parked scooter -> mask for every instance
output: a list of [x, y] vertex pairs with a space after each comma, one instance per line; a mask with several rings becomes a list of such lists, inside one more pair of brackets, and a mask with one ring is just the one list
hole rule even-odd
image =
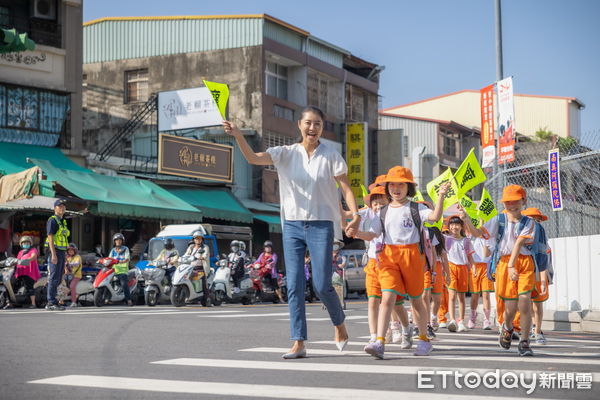
[[230, 264], [226, 258], [218, 260], [218, 267], [211, 285], [211, 290], [214, 294], [214, 304], [218, 306], [222, 304], [222, 302], [232, 303], [236, 303], [240, 302], [245, 305], [252, 303], [255, 299], [253, 286], [253, 282], [246, 273], [240, 282], [239, 287], [234, 287], [233, 283], [231, 262]]
[[[208, 305], [204, 300], [204, 293], [201, 280], [205, 273], [203, 268], [195, 268], [191, 263], [196, 259], [192, 256], [184, 256], [180, 258], [180, 263], [173, 276], [172, 289], [170, 296], [171, 303], [177, 307], [184, 305], [200, 298], [203, 306]], [[211, 286], [214, 276], [214, 271], [211, 267], [207, 281], [207, 287]], [[207, 296], [210, 302], [210, 290]]]
[[[115, 275], [113, 266], [119, 262], [116, 259], [107, 257], [99, 260], [98, 263], [103, 266], [101, 270], [97, 275], [94, 281], [94, 305], [100, 307], [110, 302], [119, 302], [124, 300], [124, 293], [122, 288], [118, 279], [114, 279]], [[138, 280], [142, 277], [138, 268], [128, 270], [128, 285], [132, 300], [138, 298], [138, 289], [139, 285]]]
[[[94, 295], [95, 289], [93, 284], [95, 279], [90, 275], [86, 275], [77, 283], [76, 290], [77, 298], [77, 302], [82, 305], [90, 305], [94, 303]], [[66, 290], [62, 291], [63, 290], [57, 290], [57, 298], [59, 302], [63, 302], [70, 301], [71, 298], [70, 293], [70, 280], [65, 279]]]
[[[0, 308], [4, 308], [9, 301], [15, 305], [30, 305], [31, 301], [30, 297], [26, 292], [26, 287], [21, 283], [19, 278], [15, 278], [16, 267], [19, 261], [14, 257], [10, 257], [0, 262], [0, 267], [2, 270], [0, 276], [1, 280], [0, 291]], [[34, 291], [36, 303], [38, 307], [43, 307], [47, 302], [47, 286], [44, 284], [47, 279], [44, 275], [34, 284]]]
[[164, 302], [169, 301], [172, 287], [172, 283], [166, 279], [166, 273], [167, 263], [164, 261], [148, 262], [148, 268], [144, 269], [142, 273], [144, 280], [145, 287], [144, 288], [144, 296], [145, 304], [149, 306], [154, 306], [162, 301]]

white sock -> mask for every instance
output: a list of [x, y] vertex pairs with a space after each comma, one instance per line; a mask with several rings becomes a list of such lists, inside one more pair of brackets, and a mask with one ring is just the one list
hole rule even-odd
[[371, 333], [370, 336], [370, 341], [375, 341], [377, 338], [377, 334], [375, 333]]

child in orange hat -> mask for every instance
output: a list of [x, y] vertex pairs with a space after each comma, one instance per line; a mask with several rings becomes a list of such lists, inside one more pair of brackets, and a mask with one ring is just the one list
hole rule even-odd
[[[535, 286], [535, 264], [531, 253], [525, 246], [534, 242], [534, 220], [521, 214], [526, 202], [526, 192], [520, 185], [509, 185], [504, 188], [501, 201], [504, 205], [506, 213], [498, 215], [488, 221], [480, 228], [475, 228], [465, 210], [461, 208], [461, 216], [467, 228], [473, 236], [496, 240], [492, 263], [497, 262], [495, 277], [497, 295], [505, 301], [505, 315], [499, 339], [500, 346], [505, 349], [510, 349], [513, 331], [512, 321], [518, 309], [521, 315], [521, 325], [523, 332], [529, 332], [531, 325], [531, 293]], [[518, 347], [519, 356], [530, 356], [534, 355], [529, 343], [529, 334], [521, 335]]]
[[[536, 282], [535, 288], [532, 293], [533, 319], [533, 326], [531, 338], [536, 340], [536, 344], [545, 345], [547, 342], [542, 330], [543, 312], [543, 303], [549, 299], [549, 292], [548, 287], [551, 283], [552, 269], [551, 250], [546, 240], [545, 244], [547, 249], [548, 258], [548, 270], [545, 281], [540, 280]], [[546, 238], [545, 230], [540, 223], [549, 219], [546, 216], [537, 208], [525, 208], [525, 210], [521, 213], [535, 220], [537, 229], [541, 230], [541, 237]]]
[[490, 293], [494, 293], [494, 282], [487, 277], [487, 266], [491, 258], [491, 252], [489, 242], [483, 238], [475, 238], [471, 237], [471, 243], [474, 251], [473, 255], [473, 259], [475, 263], [475, 273], [470, 275], [471, 309], [471, 315], [468, 322], [467, 328], [472, 330], [475, 326], [477, 317], [477, 309], [480, 297], [482, 298], [484, 315], [483, 322], [483, 330], [491, 330], [491, 320], [490, 322], [491, 308]]
[[379, 256], [380, 268], [379, 278], [382, 290], [382, 298], [377, 327], [377, 341], [364, 347], [366, 352], [378, 358], [383, 358], [385, 349], [385, 334], [397, 295], [410, 297], [414, 319], [417, 323], [420, 333], [415, 355], [428, 355], [433, 348], [426, 334], [428, 317], [421, 297], [424, 290], [424, 275], [426, 263], [422, 240], [424, 222], [436, 223], [442, 215], [444, 198], [450, 187], [449, 183], [442, 185], [439, 190], [437, 203], [433, 211], [421, 204], [411, 203], [410, 198], [416, 194], [416, 183], [410, 170], [397, 165], [388, 171], [385, 179], [386, 189], [390, 204], [382, 209], [377, 217], [372, 219], [369, 231], [357, 231], [354, 236], [364, 240], [371, 240], [383, 234], [384, 244]]

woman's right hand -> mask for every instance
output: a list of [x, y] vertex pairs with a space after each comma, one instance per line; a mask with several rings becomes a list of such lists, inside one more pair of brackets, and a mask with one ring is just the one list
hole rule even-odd
[[236, 125], [229, 121], [225, 120], [222, 123], [222, 124], [226, 133], [230, 135], [235, 137], [242, 134], [240, 130]]

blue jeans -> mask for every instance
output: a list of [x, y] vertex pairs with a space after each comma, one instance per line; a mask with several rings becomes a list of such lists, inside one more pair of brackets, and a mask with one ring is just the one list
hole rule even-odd
[[57, 263], [53, 264], [51, 261], [52, 256], [49, 250], [48, 257], [48, 273], [47, 294], [47, 298], [48, 304], [56, 304], [57, 289], [61, 281], [64, 272], [66, 257], [66, 252], [63, 250], [56, 249]]
[[123, 289], [124, 297], [124, 301], [128, 301], [131, 300], [130, 290], [128, 286], [128, 275], [129, 274], [126, 273], [122, 274], [116, 274], [115, 277], [119, 280], [120, 284]]
[[346, 318], [339, 299], [332, 285], [332, 252], [334, 231], [332, 221], [286, 221], [283, 225], [283, 245], [287, 279], [288, 299], [288, 304], [290, 316], [291, 340], [307, 340], [307, 328], [305, 310], [305, 297], [306, 279], [304, 269], [304, 259], [307, 247], [310, 253], [312, 269], [313, 287], [328, 311], [332, 322], [336, 326], [342, 324]]

